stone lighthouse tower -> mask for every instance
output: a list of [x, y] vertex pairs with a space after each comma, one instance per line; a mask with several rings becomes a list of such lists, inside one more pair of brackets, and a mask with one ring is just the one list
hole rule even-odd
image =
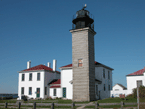
[[95, 67], [94, 62], [95, 64], [94, 53], [94, 36], [96, 33], [94, 30], [94, 23], [93, 25], [94, 20], [91, 17], [89, 11], [85, 10], [86, 6], [86, 4], [82, 9], [76, 12], [76, 18], [73, 19], [73, 27], [70, 31], [72, 34], [72, 51], [73, 77], [73, 101], [90, 101], [95, 100]]

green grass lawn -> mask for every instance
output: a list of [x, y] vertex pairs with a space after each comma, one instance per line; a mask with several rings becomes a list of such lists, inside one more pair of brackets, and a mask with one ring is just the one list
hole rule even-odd
[[[137, 101], [137, 99], [129, 97], [126, 97], [127, 100], [125, 100], [117, 97], [115, 98], [109, 98], [101, 100], [98, 100], [97, 102], [100, 103], [120, 103], [122, 101], [128, 103], [126, 102], [131, 103], [136, 103]], [[41, 103], [52, 103], [52, 102], [60, 104], [70, 104], [74, 101], [70, 100], [55, 99], [51, 99], [53, 100], [36, 100], [24, 101], [24, 103], [34, 103], [32, 102]], [[6, 103], [4, 102], [11, 103], [16, 103], [17, 100], [16, 99], [12, 99], [10, 100], [0, 100], [0, 103]], [[100, 106], [98, 107], [107, 108], [120, 108], [120, 105], [114, 105], [110, 106]], [[71, 106], [56, 106], [54, 107], [61, 108], [71, 108]], [[73, 102], [76, 104], [81, 104], [85, 103], [86, 104], [90, 102], [86, 101], [84, 102]], [[50, 108], [50, 106], [37, 106], [37, 105], [36, 103], [37, 108], [41, 107], [42, 108]], [[126, 105], [123, 107], [137, 107], [137, 105]], [[93, 108], [96, 106], [87, 106], [84, 108]], [[140, 99], [140, 102], [145, 102], [145, 99]], [[33, 107], [31, 106], [21, 106], [24, 107]], [[92, 101], [95, 103], [96, 101]], [[75, 107], [76, 109], [76, 106]]]
[[[107, 98], [102, 100], [98, 100], [98, 103], [120, 103], [122, 101], [128, 103], [126, 102], [131, 103], [136, 103], [137, 101], [137, 99], [135, 98], [126, 97], [127, 100], [122, 99], [118, 97], [114, 97], [116, 98]], [[95, 100], [94, 102], [96, 102]]]
[[0, 103], [6, 103], [4, 102], [11, 103], [16, 103], [17, 100], [15, 99], [11, 99], [9, 100], [0, 100]]

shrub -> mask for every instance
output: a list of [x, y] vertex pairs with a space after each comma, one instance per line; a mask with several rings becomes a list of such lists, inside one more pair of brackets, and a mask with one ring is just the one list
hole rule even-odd
[[[145, 98], [145, 86], [140, 86], [139, 89], [139, 97], [141, 98]], [[132, 97], [135, 98], [137, 98], [137, 88], [134, 88], [133, 91]]]
[[125, 97], [127, 98], [133, 98], [133, 94], [130, 94]]
[[10, 97], [6, 97], [6, 99], [13, 99], [13, 97], [11, 95]]
[[0, 100], [6, 100], [6, 97], [0, 97]]
[[52, 97], [50, 96], [45, 99], [47, 100], [52, 100]]
[[28, 99], [28, 96], [24, 95], [23, 97], [22, 95], [22, 99], [25, 101], [29, 100]]

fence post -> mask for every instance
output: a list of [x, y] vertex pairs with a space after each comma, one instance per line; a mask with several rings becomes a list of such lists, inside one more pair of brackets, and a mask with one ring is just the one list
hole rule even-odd
[[33, 109], [36, 109], [36, 102], [34, 102], [33, 105]]
[[6, 101], [5, 104], [5, 108], [7, 108], [8, 103]]
[[18, 109], [20, 109], [21, 105], [21, 102], [19, 102], [18, 105]]
[[51, 108], [52, 109], [54, 109], [54, 103], [52, 101]]
[[95, 102], [95, 109], [98, 109], [98, 102]]
[[72, 109], [73, 109], [75, 105], [74, 102], [73, 102], [71, 106]]
[[123, 105], [124, 105], [123, 101], [121, 101], [121, 109], [123, 109]]

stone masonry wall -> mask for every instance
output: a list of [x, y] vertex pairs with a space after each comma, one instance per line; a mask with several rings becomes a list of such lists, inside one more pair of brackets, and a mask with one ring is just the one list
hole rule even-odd
[[[73, 70], [73, 100], [76, 101], [91, 101], [95, 99], [95, 74], [94, 57], [94, 38], [95, 32], [91, 30], [88, 28], [85, 28], [81, 29], [77, 29], [69, 31], [72, 33], [72, 52]], [[83, 65], [82, 67], [78, 67], [78, 59], [82, 59], [83, 61]]]

